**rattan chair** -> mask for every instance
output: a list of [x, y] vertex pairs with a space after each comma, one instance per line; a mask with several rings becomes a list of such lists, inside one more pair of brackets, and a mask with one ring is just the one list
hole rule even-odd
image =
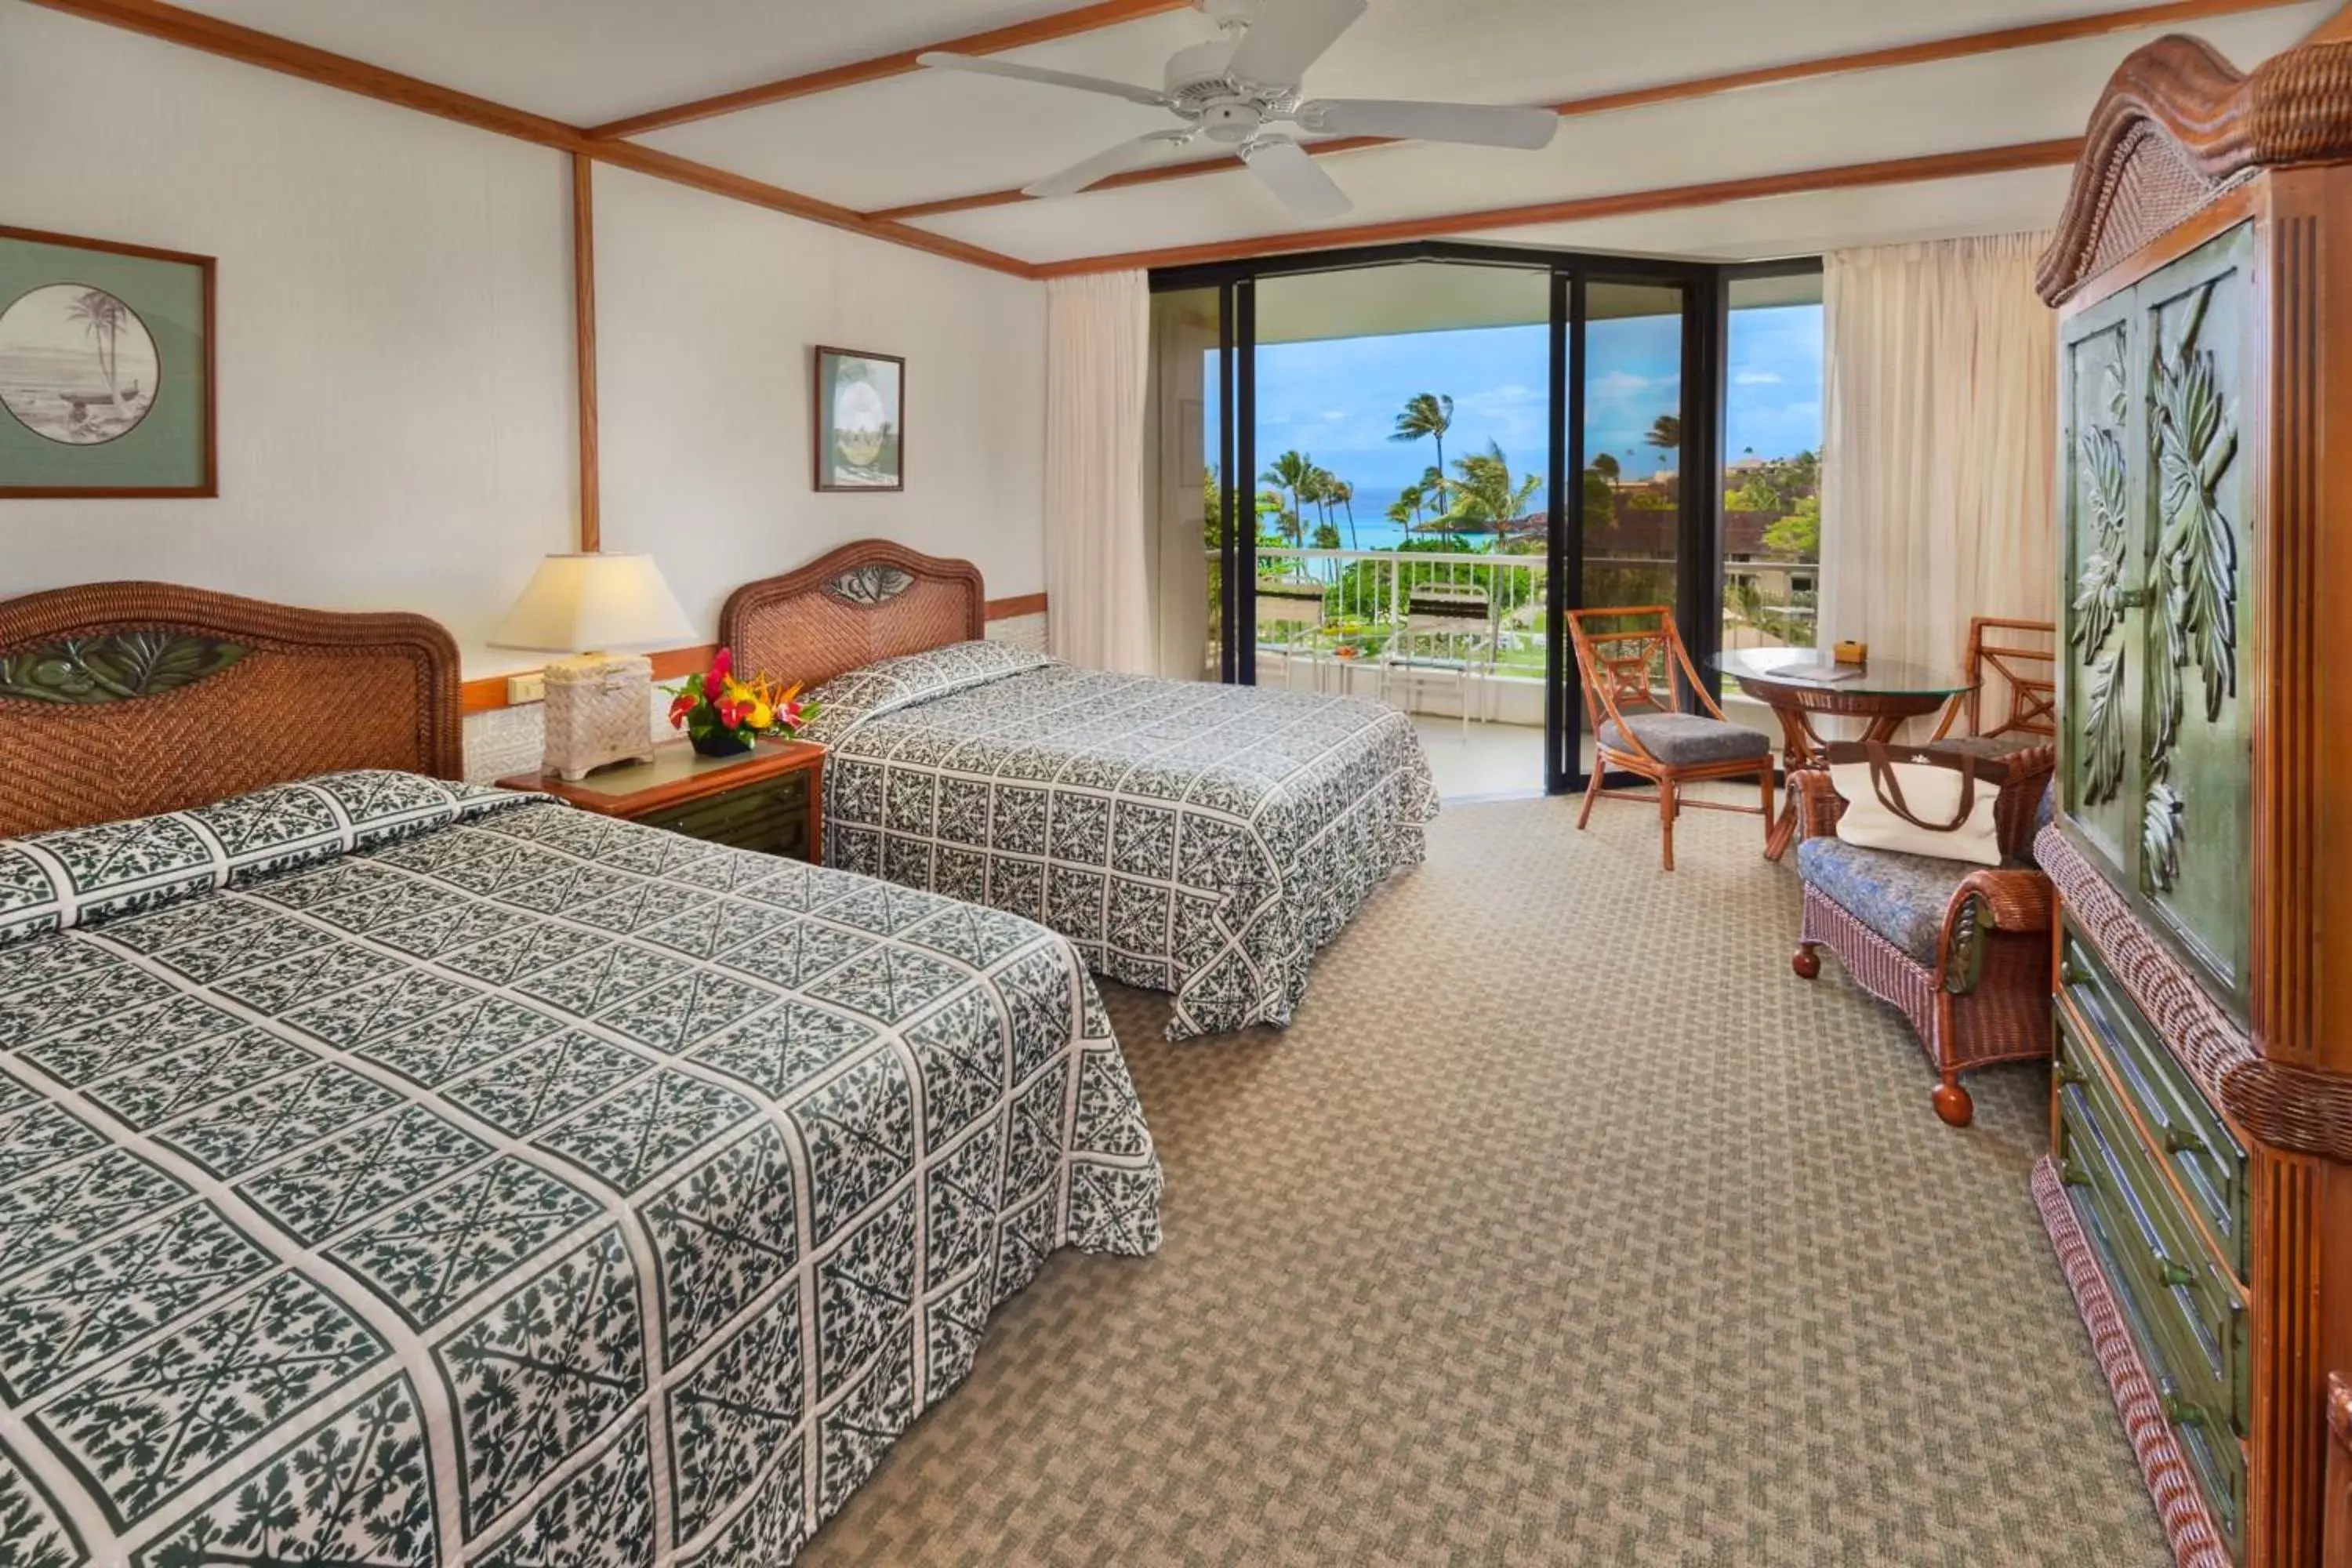
[[[1594, 803], [1603, 796], [1657, 801], [1664, 869], [1675, 869], [1673, 826], [1684, 805], [1763, 815], [1768, 846], [1773, 821], [1774, 763], [1770, 740], [1764, 734], [1730, 722], [1697, 678], [1669, 608], [1655, 605], [1570, 611], [1566, 616], [1595, 738], [1595, 759], [1578, 826], [1585, 828]], [[1685, 798], [1682, 790], [1693, 782], [1752, 776], [1759, 781], [1760, 808]], [[1604, 775], [1612, 768], [1652, 780], [1655, 795], [1605, 788]], [[1705, 713], [1685, 710], [1694, 700]]]
[[1863, 847], [1835, 837], [1844, 805], [1826, 770], [1808, 769], [1790, 774], [1799, 826], [1798, 867], [1804, 884], [1801, 932], [1791, 963], [1796, 973], [1809, 980], [1819, 976], [1821, 946], [1834, 951], [1855, 984], [1906, 1014], [1939, 1079], [1931, 1098], [1937, 1116], [1955, 1128], [1969, 1124], [1974, 1107], [1958, 1074], [1992, 1063], [2048, 1058], [2052, 1052], [2053, 885], [2032, 859], [2032, 839], [2046, 817], [2055, 752], [2047, 746], [2007, 756], [2011, 774], [1997, 808], [2005, 863], [2000, 868]]
[[[1971, 685], [1948, 703], [1932, 739], [1943, 746], [1987, 756], [2005, 756], [2035, 747], [2054, 744], [2056, 734], [2056, 628], [2052, 623], [1978, 616], [1970, 620], [1965, 667]], [[1997, 688], [2007, 698], [1997, 721], [1987, 726], [1988, 699]]]

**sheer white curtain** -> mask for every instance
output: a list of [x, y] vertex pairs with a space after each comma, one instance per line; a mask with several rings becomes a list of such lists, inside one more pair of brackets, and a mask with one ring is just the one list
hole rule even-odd
[[2047, 237], [2014, 235], [1832, 252], [1824, 261], [1825, 333], [1822, 627], [1823, 647], [1832, 637], [1867, 640], [1873, 655], [1957, 667], [1972, 615], [2054, 619], [2056, 592], [2055, 468], [2055, 316], [2032, 292], [2032, 269]]
[[1054, 279], [1048, 286], [1045, 541], [1051, 645], [1056, 655], [1086, 667], [1139, 673], [1153, 672], [1157, 655], [1150, 591], [1150, 541], [1146, 521], [1144, 462], [1150, 331], [1149, 284], [1143, 271], [1127, 271]]

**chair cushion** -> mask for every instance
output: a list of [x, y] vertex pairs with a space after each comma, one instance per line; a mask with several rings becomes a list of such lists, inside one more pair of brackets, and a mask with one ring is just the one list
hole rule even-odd
[[1989, 758], [2000, 758], [2039, 746], [2048, 746], [2054, 743], [2052, 737], [2023, 731], [2014, 731], [1998, 736], [1970, 736], [1950, 735], [1931, 742], [1936, 749]]
[[[1624, 724], [1652, 756], [1671, 766], [1689, 766], [1769, 755], [1772, 742], [1760, 732], [1727, 721], [1685, 713], [1648, 713], [1628, 716]], [[1595, 733], [1600, 745], [1622, 752], [1631, 750], [1616, 720], [1602, 720]]]
[[1979, 867], [1968, 862], [1870, 848], [1825, 837], [1804, 838], [1798, 846], [1798, 867], [1803, 880], [1925, 966], [1933, 966], [1947, 908], [1963, 879]]

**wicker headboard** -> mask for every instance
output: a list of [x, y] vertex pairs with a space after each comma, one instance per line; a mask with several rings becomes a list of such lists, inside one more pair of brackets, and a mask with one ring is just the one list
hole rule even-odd
[[876, 660], [985, 637], [985, 593], [981, 572], [970, 562], [936, 558], [883, 540], [866, 540], [841, 546], [794, 572], [746, 584], [730, 595], [721, 612], [719, 636], [740, 668], [811, 686]]
[[444, 628], [420, 615], [324, 613], [159, 583], [113, 583], [55, 590], [0, 602], [0, 837], [184, 808], [275, 783], [349, 768], [396, 768], [454, 780], [462, 771], [458, 657]]

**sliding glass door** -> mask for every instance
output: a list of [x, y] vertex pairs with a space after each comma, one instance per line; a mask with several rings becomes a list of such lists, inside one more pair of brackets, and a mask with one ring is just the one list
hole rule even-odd
[[[1564, 588], [1561, 608], [1663, 607], [1674, 612], [1696, 662], [1714, 649], [1711, 454], [1714, 422], [1706, 398], [1707, 339], [1705, 279], [1675, 275], [1629, 277], [1571, 269], [1564, 281], [1565, 396], [1557, 411], [1569, 462], [1579, 474], [1558, 545]], [[1571, 653], [1563, 647], [1550, 788], [1581, 788], [1591, 763], [1591, 714], [1585, 713]]]
[[1162, 674], [1378, 697], [1414, 712], [1429, 744], [1455, 744], [1495, 793], [1581, 789], [1591, 752], [1561, 615], [1574, 606], [1669, 605], [1700, 667], [1724, 638], [1723, 461], [1726, 304], [1733, 270], [1698, 264], [1433, 243], [1187, 269], [1154, 275], [1153, 508]]

